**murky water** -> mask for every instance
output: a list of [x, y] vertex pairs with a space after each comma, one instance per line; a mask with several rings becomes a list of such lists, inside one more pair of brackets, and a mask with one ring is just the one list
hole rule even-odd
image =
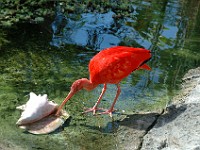
[[[16, 146], [16, 149], [62, 149], [118, 149], [118, 140], [114, 137], [117, 133], [118, 123], [113, 121], [107, 116], [80, 115], [84, 107], [92, 107], [96, 101], [101, 91], [102, 84], [92, 92], [82, 91], [77, 94], [67, 103], [66, 108], [73, 118], [66, 123], [66, 127], [61, 129], [55, 133], [48, 135], [36, 136], [21, 131], [15, 124], [21, 113], [14, 108], [22, 104], [27, 101], [29, 92], [32, 91], [38, 94], [48, 94], [50, 99], [55, 100], [58, 104], [65, 98], [73, 81], [79, 78], [88, 77], [87, 65], [90, 59], [101, 49], [115, 45], [126, 45], [131, 46], [144, 47], [152, 51], [153, 56], [149, 64], [153, 71], [148, 71], [140, 70], [133, 73], [121, 82], [122, 92], [116, 105], [117, 112], [133, 113], [137, 111], [145, 111], [163, 108], [169, 103], [172, 97], [179, 89], [181, 82], [181, 77], [190, 69], [200, 66], [200, 55], [199, 51], [200, 39], [200, 21], [199, 1], [182, 1], [168, 0], [155, 2], [145, 1], [140, 1], [132, 2], [133, 11], [131, 17], [116, 20], [112, 18], [114, 12], [110, 11], [103, 14], [97, 14], [87, 13], [81, 14], [80, 20], [63, 17], [62, 15], [56, 17], [52, 24], [46, 23], [40, 25], [20, 24], [10, 29], [3, 29], [1, 36], [10, 42], [3, 44], [0, 48], [0, 116], [0, 141], [12, 149]], [[102, 102], [102, 107], [109, 107], [115, 95], [115, 85], [110, 85], [106, 94]], [[114, 115], [116, 120], [121, 115]], [[53, 34], [51, 31], [52, 26]]]

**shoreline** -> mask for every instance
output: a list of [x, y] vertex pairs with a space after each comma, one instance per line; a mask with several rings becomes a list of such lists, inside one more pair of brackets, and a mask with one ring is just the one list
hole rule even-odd
[[183, 80], [182, 87], [178, 95], [172, 99], [172, 104], [162, 111], [160, 112], [151, 112], [143, 114], [137, 114], [129, 115], [124, 119], [120, 122], [120, 126], [118, 132], [118, 141], [122, 143], [119, 144], [119, 149], [128, 150], [145, 150], [149, 149], [158, 150], [172, 150], [170, 149], [179, 150], [193, 150], [200, 149], [200, 110], [199, 112], [200, 104], [200, 67], [189, 70], [185, 75], [182, 80]]

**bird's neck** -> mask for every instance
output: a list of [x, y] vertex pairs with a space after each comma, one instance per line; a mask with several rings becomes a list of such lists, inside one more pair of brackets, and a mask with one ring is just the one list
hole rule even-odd
[[83, 79], [79, 79], [82, 81], [83, 89], [88, 90], [88, 91], [92, 90], [98, 86], [98, 84], [95, 84], [91, 82], [91, 81], [86, 78], [81, 78]]

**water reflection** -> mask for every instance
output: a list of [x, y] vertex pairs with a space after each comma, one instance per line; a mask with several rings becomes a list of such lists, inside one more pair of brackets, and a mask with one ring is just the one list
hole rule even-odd
[[[123, 14], [119, 17], [112, 9], [105, 13], [92, 12], [86, 13], [65, 15], [58, 10], [57, 16], [52, 24], [53, 34], [51, 45], [58, 47], [61, 47], [67, 44], [73, 44], [83, 46], [95, 50], [100, 50], [109, 47], [119, 45], [127, 45], [135, 47], [143, 47], [149, 49], [153, 52], [153, 56], [149, 66], [153, 67], [151, 72], [137, 72], [129, 76], [127, 79], [123, 80], [122, 89], [123, 89], [119, 99], [124, 99], [118, 102], [118, 107], [121, 109], [125, 109], [130, 111], [134, 108], [128, 106], [135, 106], [135, 103], [142, 101], [148, 101], [149, 104], [158, 101], [158, 95], [164, 99], [162, 105], [167, 105], [170, 98], [174, 93], [173, 91], [177, 89], [181, 76], [184, 71], [182, 67], [178, 63], [178, 55], [180, 48], [184, 48], [184, 44], [188, 22], [188, 16], [184, 15], [182, 11], [183, 5], [180, 1], [169, 0], [153, 2], [141, 1], [131, 2], [131, 5], [134, 9], [127, 18]], [[115, 94], [107, 94], [104, 98], [109, 100], [113, 98]], [[109, 92], [115, 91], [115, 87], [111, 87]], [[125, 104], [123, 100], [129, 101]], [[175, 76], [171, 74], [176, 74]]]
[[111, 10], [106, 13], [93, 13], [73, 14], [66, 16], [59, 11], [59, 10], [53, 23], [52, 24], [53, 36], [51, 44], [55, 46], [60, 47], [66, 44], [73, 44], [90, 47], [92, 49], [100, 50], [105, 48], [122, 44], [134, 46], [141, 46], [150, 49], [154, 46], [156, 46], [160, 49], [172, 48], [182, 41], [185, 36], [186, 22], [187, 21], [186, 17], [180, 14], [181, 6], [179, 1], [165, 1], [167, 0], [157, 3], [151, 2], [153, 3], [143, 1], [139, 2], [132, 2], [131, 4], [134, 9], [135, 10], [131, 13], [131, 17], [123, 17], [123, 13], [121, 17], [122, 18], [118, 18], [116, 13]]
[[[95, 50], [100, 50], [109, 47], [119, 45], [127, 45], [137, 47], [144, 47], [151, 50], [153, 54], [152, 60], [149, 63], [152, 68], [151, 72], [140, 71], [131, 75], [122, 82], [122, 91], [117, 106], [120, 109], [125, 109], [129, 111], [133, 110], [132, 106], [136, 106], [136, 103], [143, 101], [150, 103], [156, 103], [162, 97], [163, 100], [161, 105], [163, 106], [167, 105], [171, 97], [178, 88], [178, 85], [182, 76], [186, 70], [188, 61], [186, 55], [193, 57], [195, 54], [193, 49], [190, 50], [182, 49], [188, 45], [184, 43], [187, 42], [188, 27], [196, 26], [196, 25], [188, 23], [188, 20], [192, 20], [191, 16], [187, 15], [184, 9], [188, 3], [193, 8], [192, 3], [185, 1], [165, 0], [161, 2], [157, 1], [152, 2], [148, 1], [140, 1], [130, 2], [131, 7], [135, 10], [131, 11], [128, 17], [122, 15], [119, 17], [113, 9], [111, 9], [105, 13], [93, 12], [87, 12], [80, 14], [70, 14], [66, 15], [59, 10], [53, 23], [52, 22], [53, 35], [51, 45], [58, 47], [62, 47], [67, 44], [73, 44], [83, 46]], [[111, 103], [114, 96], [115, 87], [110, 86], [110, 88], [104, 99]], [[86, 101], [86, 105], [89, 105], [90, 103]], [[100, 94], [100, 89], [96, 91]], [[186, 56], [182, 56], [184, 52]], [[193, 15], [197, 15], [195, 12]]]
[[[86, 46], [90, 47], [94, 49], [102, 49], [110, 46], [111, 45], [118, 45], [120, 41], [118, 37], [114, 35], [116, 33], [112, 31], [115, 23], [113, 18], [114, 12], [110, 11], [110, 12], [104, 14], [96, 13], [87, 13], [81, 14], [81, 19], [79, 20], [73, 20], [74, 16], [72, 19], [68, 18], [63, 15], [59, 13], [57, 13], [55, 20], [52, 24], [53, 33], [53, 38], [51, 44], [58, 47], [62, 46], [65, 44], [74, 44], [82, 46]], [[60, 26], [62, 25], [64, 21], [66, 23], [64, 26]]]

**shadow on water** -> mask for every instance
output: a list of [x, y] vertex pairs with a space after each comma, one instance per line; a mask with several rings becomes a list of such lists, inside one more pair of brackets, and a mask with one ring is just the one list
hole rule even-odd
[[187, 109], [187, 105], [182, 105], [178, 107], [172, 105], [168, 107], [166, 112], [164, 114], [160, 113], [152, 113], [140, 114], [126, 115], [128, 116], [124, 119], [120, 121], [118, 121], [119, 125], [120, 126], [125, 126], [138, 130], [148, 130], [149, 127], [151, 127], [151, 125], [155, 125], [155, 121], [156, 123], [158, 120], [156, 119], [159, 119], [159, 123], [158, 122], [154, 128], [156, 128], [161, 127], [171, 122], [177, 118], [180, 115]]
[[[190, 1], [186, 0], [179, 1], [171, 0], [157, 1], [153, 2], [145, 1], [134, 1], [129, 4], [133, 8], [128, 17], [123, 17], [123, 10], [120, 17], [113, 8], [105, 13], [91, 12], [86, 12], [79, 14], [66, 14], [59, 12], [50, 26], [47, 22], [39, 25], [33, 24], [19, 24], [9, 29], [0, 29], [0, 40], [4, 39], [4, 42], [0, 41], [0, 121], [0, 141], [5, 142], [12, 147], [13, 145], [18, 145], [20, 149], [110, 149], [117, 149], [113, 143], [118, 142], [115, 137], [120, 126], [127, 126], [141, 130], [146, 127], [145, 123], [149, 118], [158, 116], [158, 114], [140, 114], [137, 112], [163, 109], [170, 101], [172, 96], [178, 91], [182, 76], [190, 69], [200, 65], [199, 43], [200, 35], [200, 25], [199, 2], [195, 0]], [[49, 99], [54, 101], [60, 103], [67, 94], [73, 81], [79, 78], [88, 77], [88, 70], [87, 66], [90, 59], [100, 50], [115, 45], [125, 45], [137, 47], [144, 47], [153, 51], [153, 56], [151, 60], [148, 64], [153, 69], [150, 71], [141, 70], [133, 73], [121, 82], [121, 86], [122, 92], [116, 105], [116, 109], [121, 113], [122, 111], [128, 114], [124, 120], [116, 121], [112, 122], [108, 116], [97, 116], [80, 115], [84, 107], [92, 107], [95, 103], [101, 91], [102, 85], [90, 92], [82, 91], [76, 94], [66, 105], [66, 109], [72, 117], [68, 123], [62, 128], [53, 134], [37, 136], [23, 133], [16, 127], [15, 123], [21, 114], [15, 108], [27, 101], [29, 92], [32, 91], [38, 94], [48, 94]], [[108, 108], [112, 102], [115, 95], [116, 86], [110, 84], [100, 107]], [[185, 108], [180, 108], [180, 113], [174, 116], [169, 113], [169, 118], [175, 119], [181, 112]], [[116, 115], [117, 120], [122, 115]]]
[[[168, 107], [167, 106], [166, 110], [159, 113], [157, 112], [144, 113], [126, 114], [118, 114], [117, 116], [115, 113], [112, 119], [109, 119], [113, 121], [108, 122], [103, 128], [99, 126], [87, 125], [84, 127], [88, 127], [87, 128], [99, 131], [102, 133], [107, 134], [117, 133], [117, 132], [120, 126], [121, 127], [125, 126], [133, 129], [136, 130], [148, 131], [151, 127], [157, 128], [161, 127], [173, 121], [187, 109], [187, 105], [182, 105], [178, 107], [174, 106], [176, 105], [172, 105]], [[156, 125], [155, 127], [155, 123], [157, 123]], [[124, 118], [122, 117], [123, 115], [124, 117]], [[159, 119], [159, 124], [158, 122]]]

